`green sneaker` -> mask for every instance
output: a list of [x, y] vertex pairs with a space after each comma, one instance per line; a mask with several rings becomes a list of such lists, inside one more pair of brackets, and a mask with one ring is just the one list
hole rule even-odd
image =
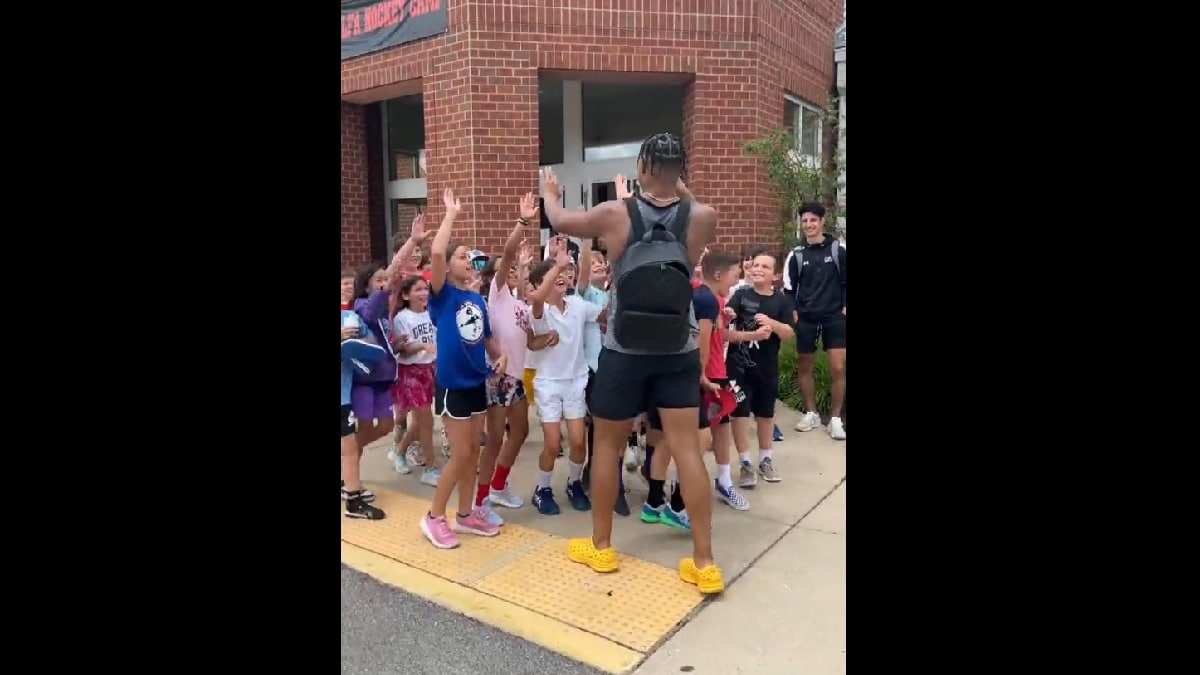
[[665, 503], [656, 508], [643, 503], [640, 514], [640, 518], [643, 523], [652, 524], [663, 522], [663, 512], [667, 506]]
[[660, 522], [665, 525], [679, 529], [690, 531], [690, 520], [688, 515], [686, 509], [677, 512], [670, 508], [668, 503], [660, 516]]

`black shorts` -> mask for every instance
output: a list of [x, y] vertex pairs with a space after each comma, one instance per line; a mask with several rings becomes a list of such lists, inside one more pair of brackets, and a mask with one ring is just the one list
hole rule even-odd
[[593, 416], [608, 420], [627, 420], [650, 410], [652, 406], [664, 408], [698, 408], [700, 401], [699, 379], [700, 375], [700, 363], [697, 351], [671, 355], [630, 355], [606, 349], [601, 350], [597, 371], [593, 379], [590, 405]]
[[825, 349], [846, 349], [846, 317], [839, 314], [826, 320], [807, 320], [802, 316], [795, 327], [795, 336], [797, 352], [801, 354], [808, 354], [815, 353], [818, 337], [822, 340]]
[[434, 403], [435, 415], [440, 416], [447, 416], [453, 419], [468, 419], [473, 416], [483, 414], [487, 411], [488, 406], [486, 384], [482, 383], [473, 387], [458, 389], [445, 389], [439, 385], [435, 386]]
[[355, 417], [353, 413], [353, 407], [349, 404], [341, 405], [341, 438], [355, 434]]
[[774, 418], [778, 389], [777, 368], [769, 368], [771, 375], [765, 374], [759, 367], [747, 370], [736, 382], [746, 397], [739, 403], [732, 414], [732, 417], [745, 418], [751, 416], [767, 419]]
[[[662, 431], [662, 425], [660, 416], [657, 408], [652, 401], [650, 407], [646, 412], [646, 416], [648, 427], [653, 430]], [[703, 430], [710, 427], [710, 419], [708, 415], [707, 407], [703, 405], [698, 405], [698, 430]], [[729, 380], [723, 379], [712, 379], [713, 382], [723, 385], [727, 384]], [[725, 416], [718, 424], [728, 424], [730, 421], [730, 416]]]

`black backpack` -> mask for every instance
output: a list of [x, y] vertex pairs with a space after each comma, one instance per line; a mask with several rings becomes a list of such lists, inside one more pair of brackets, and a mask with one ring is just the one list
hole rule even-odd
[[690, 201], [677, 202], [673, 223], [670, 230], [659, 221], [647, 227], [642, 213], [650, 207], [634, 196], [624, 199], [631, 224], [631, 241], [622, 253], [619, 264], [620, 272], [612, 281], [617, 300], [612, 329], [617, 343], [626, 348], [656, 354], [677, 353], [685, 347], [690, 333], [689, 317], [692, 305], [691, 266], [687, 258], [686, 243], [680, 239], [686, 230], [690, 209]]

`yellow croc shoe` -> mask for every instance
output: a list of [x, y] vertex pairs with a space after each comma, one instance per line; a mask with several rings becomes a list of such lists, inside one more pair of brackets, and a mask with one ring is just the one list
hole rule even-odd
[[723, 592], [725, 587], [720, 569], [714, 563], [699, 569], [692, 558], [682, 558], [679, 564], [679, 576], [681, 580], [697, 586], [698, 590], [703, 594], [717, 594]]
[[585, 564], [595, 572], [604, 573], [614, 572], [618, 570], [618, 563], [616, 551], [611, 546], [597, 551], [591, 538], [576, 538], [568, 540], [567, 549], [567, 555], [570, 560], [577, 563]]

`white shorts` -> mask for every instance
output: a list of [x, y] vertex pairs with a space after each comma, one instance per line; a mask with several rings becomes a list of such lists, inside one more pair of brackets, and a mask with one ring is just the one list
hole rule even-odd
[[586, 374], [573, 379], [546, 379], [539, 373], [534, 380], [534, 401], [542, 423], [554, 423], [564, 420], [584, 419], [587, 414], [586, 396], [585, 391], [588, 378]]

